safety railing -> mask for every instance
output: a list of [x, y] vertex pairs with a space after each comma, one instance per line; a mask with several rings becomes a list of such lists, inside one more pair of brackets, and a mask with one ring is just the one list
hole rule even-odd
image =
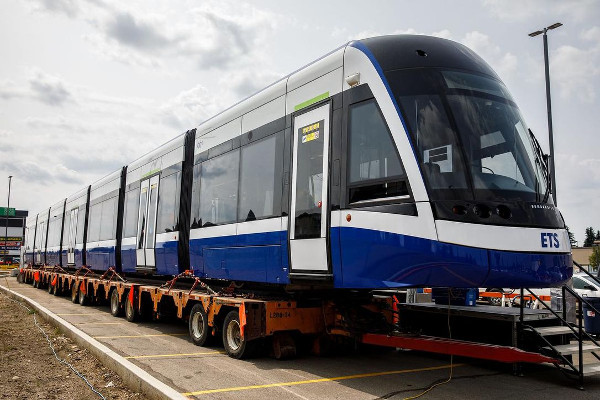
[[[580, 387], [583, 387], [584, 368], [583, 359], [583, 340], [589, 340], [597, 346], [600, 345], [592, 336], [585, 331], [583, 317], [583, 303], [596, 313], [600, 313], [590, 302], [577, 294], [574, 290], [564, 284], [562, 287], [562, 312], [560, 314], [528, 288], [520, 288], [520, 330], [519, 335], [522, 339], [523, 334], [523, 330], [527, 329], [537, 334], [538, 338], [545, 342], [548, 347], [552, 349], [555, 354], [578, 375]], [[551, 342], [545, 337], [541, 335], [532, 327], [524, 324], [524, 300], [526, 296], [532, 296], [549, 311], [560, 321], [561, 325], [569, 328], [577, 339], [578, 345], [578, 366], [576, 367], [570, 359], [559, 352]], [[576, 310], [577, 326], [568, 321], [567, 312], [567, 293], [576, 299], [577, 305]], [[600, 356], [594, 352], [591, 353], [600, 361]], [[526, 290], [529, 294], [525, 295]]]

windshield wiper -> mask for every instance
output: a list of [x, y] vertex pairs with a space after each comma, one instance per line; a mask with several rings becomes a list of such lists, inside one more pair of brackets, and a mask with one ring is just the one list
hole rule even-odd
[[[529, 127], [528, 130], [536, 154], [536, 158], [535, 162], [540, 168], [544, 176], [546, 185], [545, 192], [543, 198], [542, 203], [547, 203], [550, 194], [551, 182], [548, 163], [548, 155], [544, 154], [539, 143], [537, 139]], [[536, 185], [536, 197], [538, 194], [538, 185]]]

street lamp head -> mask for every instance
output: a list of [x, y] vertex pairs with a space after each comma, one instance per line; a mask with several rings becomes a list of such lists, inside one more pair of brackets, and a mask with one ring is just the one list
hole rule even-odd
[[551, 25], [547, 27], [548, 30], [555, 29], [563, 25], [562, 23], [558, 22], [556, 23]]
[[541, 34], [544, 34], [549, 30], [555, 29], [563, 25], [562, 23], [558, 22], [540, 30], [536, 31], [528, 34], [528, 36], [533, 37], [537, 36]]

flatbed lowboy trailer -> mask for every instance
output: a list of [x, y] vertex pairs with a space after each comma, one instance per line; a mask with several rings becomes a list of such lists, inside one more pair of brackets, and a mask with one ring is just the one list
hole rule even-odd
[[215, 291], [188, 270], [163, 284], [147, 280], [127, 280], [110, 268], [101, 276], [84, 267], [72, 272], [56, 267], [28, 268], [21, 269], [18, 279], [23, 283], [30, 283], [55, 295], [70, 295], [72, 301], [81, 305], [109, 303], [112, 316], [124, 316], [130, 323], [141, 317], [157, 320], [173, 317], [188, 322], [190, 338], [194, 344], [203, 346], [221, 335], [226, 353], [233, 358], [245, 358], [259, 355], [268, 338], [271, 355], [279, 359], [296, 356], [298, 342], [308, 343], [313, 354], [322, 354], [329, 343], [343, 341], [486, 359], [510, 363], [554, 363], [555, 359], [533, 352], [524, 351], [516, 347], [407, 333], [399, 331], [402, 306], [394, 295], [383, 293], [360, 297], [316, 298], [296, 299], [292, 296], [240, 293], [233, 285]]

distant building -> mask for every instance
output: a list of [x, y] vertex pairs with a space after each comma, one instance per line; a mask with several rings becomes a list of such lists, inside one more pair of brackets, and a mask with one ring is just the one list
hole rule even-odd
[[25, 222], [29, 212], [25, 210], [15, 210], [14, 216], [0, 216], [0, 261], [4, 264], [15, 264], [19, 263], [21, 247], [23, 241]]
[[[594, 247], [600, 245], [600, 241], [595, 241], [592, 247], [573, 247], [572, 252], [573, 260], [583, 267], [585, 267], [589, 272], [589, 258], [591, 255]], [[591, 271], [597, 271], [597, 268]]]

